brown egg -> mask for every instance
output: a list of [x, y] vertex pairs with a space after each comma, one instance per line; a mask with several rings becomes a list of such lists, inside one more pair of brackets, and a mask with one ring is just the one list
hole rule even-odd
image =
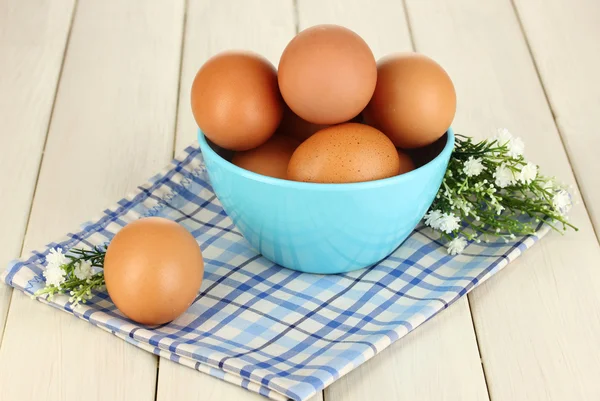
[[311, 123], [297, 116], [289, 107], [285, 106], [282, 120], [277, 132], [283, 135], [291, 137], [301, 141], [305, 140], [321, 129], [328, 127], [326, 124], [317, 124]]
[[415, 165], [411, 157], [404, 151], [400, 149], [397, 149], [397, 151], [399, 158], [400, 165], [399, 174], [403, 174], [411, 171], [415, 169]]
[[369, 181], [391, 177], [400, 173], [400, 163], [397, 151], [390, 139], [375, 128], [357, 123], [345, 123], [326, 128], [316, 133], [300, 145], [293, 154], [288, 167], [288, 179], [297, 181], [327, 183], [345, 183]]
[[201, 286], [204, 270], [203, 257], [199, 246], [193, 236], [182, 226], [168, 219], [156, 217], [140, 219], [128, 224], [117, 233], [108, 246], [104, 262], [104, 274], [107, 290], [113, 302], [121, 312], [131, 319], [141, 324], [154, 325], [166, 323], [181, 315], [193, 302]]
[[247, 170], [263, 175], [277, 178], [286, 179], [288, 164], [293, 153], [300, 143], [299, 141], [293, 138], [276, 134], [265, 143], [256, 148], [246, 151], [238, 152], [233, 156], [232, 163]]
[[194, 117], [199, 127], [212, 142], [226, 149], [233, 150], [248, 150], [263, 144], [272, 136], [281, 121], [283, 110], [283, 102], [278, 87], [276, 70], [268, 60], [254, 53], [239, 52], [223, 52], [209, 59], [200, 69], [195, 77], [191, 91], [191, 105]]
[[377, 71], [375, 59], [369, 47], [361, 37], [349, 29], [335, 25], [317, 25], [302, 31], [292, 39], [285, 49], [280, 60], [278, 70], [278, 80], [282, 96], [289, 107], [304, 120], [317, 124], [336, 124], [350, 120], [359, 114], [369, 102], [375, 88], [377, 77]]
[[456, 109], [456, 94], [452, 81], [444, 69], [433, 60], [423, 55], [415, 53], [402, 53], [385, 57], [378, 62], [378, 74], [376, 88], [372, 98], [364, 112], [365, 122], [379, 129], [392, 139], [396, 146], [404, 149], [421, 147], [433, 143], [445, 133], [452, 123]]

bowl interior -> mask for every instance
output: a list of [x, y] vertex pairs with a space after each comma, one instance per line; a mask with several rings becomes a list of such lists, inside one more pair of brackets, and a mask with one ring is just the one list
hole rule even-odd
[[239, 167], [230, 162], [235, 152], [223, 148], [215, 144], [207, 138], [199, 128], [198, 133], [198, 138], [203, 154], [207, 157], [214, 159], [213, 162], [218, 163], [232, 172], [252, 179], [277, 185], [317, 190], [331, 190], [366, 189], [369, 187], [391, 184], [408, 179], [413, 175], [418, 174], [420, 170], [427, 168], [437, 161], [446, 159], [453, 150], [455, 138], [451, 126], [445, 134], [432, 144], [421, 148], [406, 151], [415, 163], [416, 168], [410, 172], [389, 178], [355, 183], [318, 183], [298, 182], [261, 175]]

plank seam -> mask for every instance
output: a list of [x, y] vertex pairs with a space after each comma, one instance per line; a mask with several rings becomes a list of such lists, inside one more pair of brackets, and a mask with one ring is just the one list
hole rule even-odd
[[406, 0], [400, 0], [402, 3], [402, 5], [404, 13], [406, 25], [408, 31], [411, 47], [415, 52], [416, 50], [416, 46], [413, 33], [412, 26], [408, 10], [408, 8]]
[[593, 227], [597, 242], [600, 243], [600, 227], [594, 227], [594, 220], [590, 214], [582, 187], [579, 182], [578, 177], [574, 169], [569, 150], [565, 143], [564, 135], [556, 118], [556, 114], [549, 97], [541, 74], [528, 37], [526, 32], [519, 12], [514, 0], [509, 0], [516, 18], [521, 33], [523, 38], [530, 58], [543, 93], [544, 98], [553, 120], [554, 125], [559, 135], [558, 135], [562, 146], [568, 161], [570, 170], [574, 178], [577, 189], [580, 195], [588, 218]]
[[175, 158], [176, 154], [177, 135], [177, 131], [179, 127], [179, 118], [180, 104], [179, 100], [181, 95], [183, 64], [185, 45], [185, 37], [187, 26], [187, 17], [189, 4], [189, 0], [184, 0], [183, 18], [181, 34], [181, 41], [179, 63], [179, 71], [177, 92], [175, 113], [173, 135], [172, 158]]
[[473, 316], [470, 297], [471, 297], [471, 294], [467, 294], [467, 303], [469, 312], [469, 316], [471, 320], [472, 325], [476, 343], [478, 354], [480, 361], [487, 394], [489, 401], [493, 401], [492, 398], [487, 377], [485, 364], [483, 363], [483, 359], [478, 337], [477, 328]]
[[299, 32], [299, 13], [298, 0], [292, 0], [293, 10], [293, 21], [295, 29], [295, 33], [298, 34]]
[[[185, 46], [185, 37], [187, 26], [187, 17], [189, 4], [189, 0], [184, 0], [183, 9], [183, 17], [181, 33], [181, 40], [179, 60], [178, 80], [178, 84], [176, 96], [177, 101], [176, 101], [173, 131], [172, 158], [175, 158], [176, 149], [178, 124], [179, 118], [180, 104], [179, 100], [181, 95], [182, 82], [183, 62]], [[154, 393], [154, 401], [158, 401], [158, 394], [160, 378], [160, 356], [157, 356], [156, 361], [155, 390]]]
[[[40, 157], [37, 168], [37, 172], [26, 222], [25, 223], [25, 230], [22, 237], [19, 255], [23, 254], [24, 247], [27, 236], [31, 215], [39, 181], [41, 171], [50, 130], [51, 124], [54, 114], [56, 103], [61, 82], [66, 58], [72, 33], [75, 18], [79, 2], [78, 0], [75, 0], [71, 14], [68, 31], [63, 50], [63, 55], [59, 70], [51, 108], [48, 120]], [[0, 338], [0, 348], [2, 347], [4, 336], [6, 332], [6, 327], [8, 323], [8, 318], [14, 294], [11, 287], [12, 294], [8, 298], [8, 303], [6, 311], [6, 316]]]
[[[475, 338], [476, 345], [479, 358], [488, 400], [492, 401], [490, 390], [484, 364], [483, 363], [481, 351], [478, 338], [476, 326], [474, 321], [472, 312], [471, 307], [470, 298], [471, 294], [467, 294], [466, 301], [468, 308], [471, 324]], [[413, 32], [412, 25], [408, 8], [406, 0], [401, 0], [405, 16], [406, 25], [409, 35], [411, 46], [413, 51], [417, 51], [417, 48]]]
[[158, 357], [157, 360], [156, 371], [155, 382], [155, 386], [154, 401], [157, 401], [158, 399], [159, 378], [160, 368], [160, 357]]

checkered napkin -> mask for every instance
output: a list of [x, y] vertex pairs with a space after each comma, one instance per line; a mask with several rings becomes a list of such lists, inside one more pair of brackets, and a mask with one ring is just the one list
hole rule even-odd
[[205, 261], [205, 275], [200, 294], [194, 304], [181, 316], [169, 324], [153, 327], [140, 325], [124, 317], [116, 308], [106, 293], [98, 293], [86, 304], [73, 309], [66, 296], [58, 296], [53, 301], [38, 300], [85, 320], [145, 350], [243, 387], [273, 399], [305, 400], [378, 353], [465, 294], [516, 258], [548, 231], [544, 226], [534, 235], [521, 238], [511, 243], [470, 244], [461, 256], [450, 256], [427, 228], [421, 226], [391, 255], [374, 267], [337, 275], [319, 275], [295, 272], [276, 265], [257, 254], [234, 226], [211, 189], [200, 150], [195, 146], [186, 149], [168, 168], [102, 214], [99, 218], [27, 258], [12, 262], [2, 276], [6, 283], [28, 294], [42, 287], [45, 258], [51, 248], [91, 247], [108, 243], [115, 233], [128, 223], [144, 216], [161, 216], [177, 221], [193, 233], [201, 247]]

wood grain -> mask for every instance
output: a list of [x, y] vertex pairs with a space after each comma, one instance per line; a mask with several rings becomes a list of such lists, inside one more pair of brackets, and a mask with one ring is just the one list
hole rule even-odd
[[264, 401], [265, 397], [247, 390], [236, 385], [222, 381], [211, 376], [197, 371], [166, 359], [160, 359], [159, 379], [156, 401], [169, 401], [173, 400], [190, 401], [221, 400], [225, 401], [230, 400]]
[[[487, 400], [486, 386], [466, 299], [461, 301], [407, 337], [399, 340], [380, 354], [326, 389], [324, 398], [328, 401], [343, 401], [373, 399], [392, 400]], [[322, 23], [335, 23], [352, 29], [364, 38], [371, 47], [376, 58], [395, 52], [411, 50], [411, 40], [402, 4], [398, 1], [371, 2], [367, 0], [337, 1], [298, 0], [299, 29]]]
[[[195, 141], [198, 129], [191, 112], [190, 103], [190, 89], [196, 73], [206, 60], [221, 51], [238, 49], [254, 51], [264, 56], [276, 66], [283, 50], [295, 33], [294, 14], [292, 0], [247, 0], [242, 3], [234, 0], [209, 1], [205, 0], [189, 0], [187, 14], [178, 112], [176, 149], [177, 153]], [[167, 360], [161, 359], [159, 372], [157, 401], [182, 400], [224, 401], [241, 399], [256, 400], [265, 398], [249, 391]], [[313, 401], [321, 400], [320, 394]]]
[[[495, 401], [522, 400], [600, 400], [600, 341], [600, 277], [598, 271], [600, 252], [589, 217], [583, 204], [579, 204], [572, 210], [571, 219], [581, 230], [563, 237], [553, 232], [501, 272], [473, 291], [469, 297], [491, 399]], [[447, 69], [457, 88], [459, 105], [454, 127], [463, 134], [479, 137], [491, 135], [499, 127], [506, 127], [525, 140], [527, 157], [540, 165], [544, 173], [557, 176], [569, 183], [574, 183], [574, 178], [515, 14], [509, 2], [502, 0], [482, 2], [476, 0], [446, 1], [427, 1], [409, 0], [407, 4], [417, 49], [435, 58]]]
[[[78, 5], [29, 224], [25, 241], [25, 252], [37, 248], [87, 221], [166, 165], [171, 159], [177, 95], [182, 26], [184, 13], [183, 1], [162, 1], [126, 2], [111, 0], [107, 1], [81, 1]], [[65, 313], [33, 301], [20, 293], [14, 292], [0, 355], [0, 385], [3, 401], [52, 400], [154, 400], [156, 376], [156, 357]]]
[[409, 30], [401, 1], [387, 0], [372, 2], [365, 0], [331, 0], [327, 1], [315, 0], [298, 0], [298, 15], [299, 29], [302, 30], [317, 24], [337, 24], [353, 30], [365, 40], [373, 52], [376, 60], [390, 53], [411, 50], [412, 45]]
[[[258, 51], [277, 64], [282, 49], [294, 33], [293, 0], [237, 1], [189, 0], [179, 100], [177, 94], [184, 0], [129, 2], [80, 0], [26, 236], [25, 231], [75, 0], [0, 0], [0, 188], [0, 221], [0, 264], [18, 255], [24, 236], [26, 253], [86, 221], [165, 165], [173, 151], [173, 127], [177, 122], [176, 150], [195, 140], [196, 128], [189, 107], [189, 90], [195, 72], [208, 57], [223, 49], [242, 48]], [[510, 1], [504, 0], [406, 0], [415, 48], [439, 60], [455, 81], [460, 101], [454, 129], [481, 138], [504, 126], [526, 140], [526, 154], [542, 166], [543, 171], [576, 184], [562, 142], [566, 147], [597, 233], [600, 227], [598, 166], [594, 151], [600, 144], [593, 128], [598, 123], [600, 55], [597, 50], [599, 3], [593, 0], [514, 0], [535, 61], [531, 56]], [[572, 211], [572, 221], [582, 230], [564, 236], [552, 234], [469, 295], [490, 393], [492, 400], [600, 400], [600, 274], [600, 252], [588, 212], [582, 203]], [[0, 352], [0, 400], [150, 400], [155, 398], [156, 358], [90, 325], [14, 293]], [[325, 400], [402, 399], [488, 400], [466, 298], [327, 388]], [[328, 21], [353, 28], [367, 40], [377, 57], [394, 51], [410, 49], [411, 43], [401, 1], [331, 0], [297, 0], [299, 29]], [[161, 401], [260, 399], [251, 392], [161, 359], [157, 399]], [[6, 286], [0, 286], [0, 337], [9, 294]]]
[[597, 131], [600, 126], [600, 80], [598, 76], [600, 69], [600, 54], [598, 42], [600, 35], [600, 3], [596, 0], [518, 0], [514, 1], [552, 109], [565, 146], [569, 154], [571, 164], [574, 170], [598, 237], [600, 237], [600, 162], [596, 152], [600, 147], [600, 136]]
[[[236, 385], [222, 381], [211, 376], [178, 364], [167, 359], [160, 359], [160, 377], [156, 401], [203, 401], [210, 400], [227, 401], [231, 400], [258, 401], [265, 401], [266, 398]], [[308, 401], [323, 401], [322, 393], [317, 394]]]
[[476, 346], [469, 346], [476, 341], [466, 297], [462, 298], [431, 320], [399, 340], [384, 351], [337, 381], [325, 391], [325, 400], [363, 401], [371, 399], [392, 400], [487, 400], [488, 396]]
[[[20, 253], [39, 168], [40, 161], [53, 105], [74, 6], [74, 0], [62, 1], [45, 0], [41, 1], [1, 0], [0, 5], [0, 108], [0, 187], [0, 244], [0, 270], [4, 269], [9, 260], [17, 258]], [[0, 284], [0, 344], [2, 339], [11, 291], [10, 287]]]

